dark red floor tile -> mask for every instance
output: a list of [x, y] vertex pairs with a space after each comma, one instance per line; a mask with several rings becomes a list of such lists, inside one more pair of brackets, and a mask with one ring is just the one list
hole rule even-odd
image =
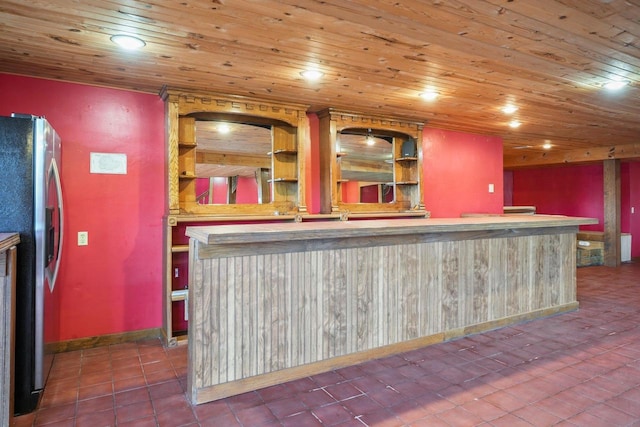
[[115, 414], [113, 409], [108, 409], [110, 410], [106, 410], [78, 415], [76, 418], [76, 426], [79, 427], [116, 426], [116, 421]]
[[458, 406], [437, 414], [437, 417], [446, 422], [452, 426], [475, 426], [480, 425], [483, 421], [480, 417], [468, 411], [462, 407]]
[[301, 400], [290, 398], [289, 399], [285, 398], [280, 400], [272, 401], [265, 404], [269, 409], [278, 419], [282, 419], [289, 416], [302, 412], [306, 411], [308, 408]]
[[520, 418], [513, 414], [506, 414], [492, 421], [486, 425], [488, 426], [495, 427], [529, 427], [532, 425], [528, 422]]
[[319, 389], [304, 393], [298, 394], [298, 398], [301, 399], [304, 404], [311, 409], [313, 409], [331, 404], [336, 403], [336, 400], [323, 389]]
[[154, 408], [156, 415], [166, 412], [186, 412], [190, 411], [193, 412], [191, 404], [187, 401], [186, 397], [182, 394], [173, 394], [168, 396], [159, 398], [152, 399], [152, 404]]
[[151, 401], [141, 401], [123, 406], [118, 406], [115, 410], [118, 424], [138, 419], [152, 417], [154, 414], [154, 410]]
[[448, 423], [438, 418], [434, 415], [431, 415], [424, 418], [417, 420], [413, 422], [408, 425], [410, 427], [452, 427]]
[[311, 379], [317, 386], [322, 387], [327, 385], [331, 385], [339, 383], [345, 381], [345, 378], [341, 376], [338, 372], [334, 371], [329, 371], [331, 372], [327, 372], [311, 376]]
[[368, 426], [385, 427], [397, 427], [401, 426], [405, 423], [400, 419], [392, 412], [385, 408], [380, 408], [382, 409], [363, 415], [358, 418]]
[[72, 419], [75, 417], [76, 411], [76, 402], [73, 403], [40, 409], [37, 414], [35, 418], [35, 426], [45, 425], [50, 423]]
[[264, 403], [259, 393], [255, 391], [244, 393], [239, 395], [233, 396], [227, 399], [227, 401], [231, 409], [235, 412], [239, 411], [243, 409], [249, 408], [261, 405]]
[[146, 387], [147, 384], [144, 376], [140, 375], [138, 376], [125, 378], [123, 379], [113, 379], [113, 389], [115, 393], [139, 388]]
[[376, 411], [384, 407], [379, 403], [366, 395], [362, 394], [353, 398], [340, 402], [354, 417], [360, 416], [368, 413]]
[[114, 394], [115, 404], [116, 407], [130, 405], [134, 403], [149, 401], [151, 400], [149, 393], [148, 388], [144, 387], [118, 392]]
[[428, 416], [431, 415], [429, 410], [425, 407], [419, 401], [415, 400], [408, 400], [390, 408], [389, 409], [396, 417], [404, 423], [409, 424], [413, 422]]
[[239, 411], [235, 412], [236, 417], [241, 424], [245, 426], [261, 426], [273, 423], [277, 419], [267, 406], [261, 405], [257, 406], [243, 409]]
[[117, 426], [120, 427], [159, 427], [155, 416], [148, 416], [148, 417], [136, 419], [130, 421], [118, 422]]
[[640, 327], [640, 294], [636, 290], [640, 265], [632, 269], [578, 269], [580, 310], [573, 312], [499, 329], [348, 367], [206, 404], [192, 406], [186, 397], [187, 347], [164, 348], [159, 338], [55, 355], [51, 373], [38, 412], [16, 418], [15, 427], [38, 425], [77, 427], [83, 425], [153, 426], [269, 427], [274, 426], [422, 426], [458, 425], [497, 426], [618, 426], [640, 427]]
[[295, 393], [295, 389], [289, 386], [289, 383], [285, 384], [280, 384], [261, 389], [257, 391], [261, 398], [264, 403], [281, 400], [290, 396]]
[[343, 382], [341, 383], [324, 387], [324, 390], [332, 396], [336, 401], [340, 401], [344, 400], [349, 399], [362, 394], [363, 392], [351, 384], [347, 382]]
[[473, 400], [466, 403], [460, 406], [467, 411], [477, 416], [481, 419], [485, 421], [491, 421], [499, 418], [507, 414], [507, 411], [496, 406], [488, 402], [478, 399], [480, 400]]
[[158, 426], [173, 426], [177, 427], [181, 426], [196, 425], [196, 419], [191, 408], [184, 408], [179, 410], [173, 411], [168, 411], [157, 414], [156, 415]]
[[516, 411], [526, 405], [526, 401], [519, 398], [505, 391], [500, 390], [484, 397], [483, 400], [492, 404], [495, 406], [508, 412]]
[[202, 427], [221, 427], [223, 426], [228, 427], [241, 426], [235, 415], [230, 411], [221, 413], [214, 416], [206, 417], [198, 417], [198, 421]]
[[339, 403], [332, 404], [313, 409], [312, 412], [316, 418], [318, 418], [323, 425], [333, 425], [350, 420], [353, 416], [346, 408]]
[[318, 427], [324, 425], [310, 412], [302, 412], [285, 418], [281, 420], [283, 427]]
[[78, 401], [104, 396], [113, 396], [113, 383], [109, 382], [104, 383], [86, 387], [80, 387], [78, 390]]
[[112, 395], [103, 396], [94, 398], [80, 401], [78, 401], [76, 410], [76, 414], [78, 415], [101, 411], [106, 410], [113, 410], [114, 406], [114, 400]]
[[536, 405], [528, 405], [512, 413], [518, 417], [526, 421], [533, 426], [538, 427], [545, 427], [554, 426], [561, 422], [562, 418], [544, 410]]
[[158, 384], [149, 385], [148, 389], [151, 399], [155, 401], [155, 400], [170, 396], [181, 396], [183, 393], [183, 389], [178, 380], [170, 381]]

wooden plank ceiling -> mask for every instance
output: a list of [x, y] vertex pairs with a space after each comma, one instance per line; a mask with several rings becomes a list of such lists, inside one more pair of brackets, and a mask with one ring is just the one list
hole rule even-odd
[[[369, 114], [396, 116], [425, 122], [428, 126], [504, 137], [506, 167], [574, 161], [640, 157], [640, 0], [319, 0], [192, 0], [178, 1], [82, 0], [3, 0], [0, 4], [0, 71], [156, 93], [165, 85], [197, 91], [212, 91], [308, 104], [312, 112], [328, 107]], [[147, 46], [135, 52], [120, 50], [109, 38], [118, 33], [134, 34], [145, 40]], [[307, 83], [299, 73], [310, 65], [324, 72], [324, 77], [316, 83]], [[601, 88], [608, 80], [627, 80], [630, 85], [615, 93]], [[435, 101], [426, 101], [418, 96], [430, 86], [440, 94]], [[508, 103], [519, 107], [511, 116], [500, 110]], [[522, 123], [514, 130], [507, 124], [514, 119]], [[547, 151], [541, 147], [546, 141], [553, 146]]]

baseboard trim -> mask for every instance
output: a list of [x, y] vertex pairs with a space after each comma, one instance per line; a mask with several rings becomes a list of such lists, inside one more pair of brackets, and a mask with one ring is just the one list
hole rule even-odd
[[104, 346], [124, 343], [147, 339], [162, 338], [161, 328], [152, 328], [148, 329], [114, 334], [110, 334], [76, 339], [64, 341], [48, 343], [44, 346], [47, 353], [59, 353], [77, 350], [89, 349]]

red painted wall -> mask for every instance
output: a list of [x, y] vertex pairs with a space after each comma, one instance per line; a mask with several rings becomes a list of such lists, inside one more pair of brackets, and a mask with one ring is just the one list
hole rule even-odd
[[604, 202], [603, 195], [603, 172], [602, 164], [578, 165], [517, 170], [513, 171], [513, 206], [527, 205], [536, 206], [536, 213], [547, 214], [555, 214], [598, 218], [600, 224], [583, 226], [580, 229], [602, 231]]
[[[425, 206], [433, 218], [444, 217], [458, 217], [463, 213], [476, 213], [499, 214], [503, 213], [503, 147], [501, 138], [428, 128], [425, 128], [423, 134], [423, 158]], [[489, 184], [494, 184], [494, 194], [488, 191]]]
[[[629, 179], [628, 177], [629, 189], [628, 208], [627, 212], [629, 212], [629, 227], [628, 231], [632, 236], [632, 257], [640, 257], [640, 161], [628, 163]], [[631, 213], [631, 208], [634, 208], [634, 213]]]
[[[602, 231], [604, 218], [603, 169], [602, 162], [597, 164], [579, 165], [516, 170], [504, 173], [512, 175], [513, 184], [512, 205], [536, 205], [537, 213], [557, 214], [598, 218], [599, 224], [580, 227], [584, 230], [591, 230]], [[640, 162], [626, 162], [621, 164], [621, 232], [632, 234], [632, 257], [640, 257], [640, 186]], [[635, 213], [630, 213], [633, 206]]]
[[[50, 320], [55, 322], [57, 331], [46, 341], [55, 341], [160, 327], [162, 322], [161, 304], [162, 288], [162, 219], [165, 203], [165, 185], [164, 106], [159, 96], [31, 78], [0, 74], [0, 115], [20, 112], [46, 116], [62, 139], [62, 174], [65, 209], [64, 245], [56, 299], [59, 310]], [[127, 175], [89, 174], [90, 152], [127, 154]], [[78, 231], [89, 231], [89, 245], [80, 247], [76, 244]]]
[[[254, 204], [258, 203], [258, 191], [257, 182], [255, 177], [239, 176], [237, 181], [236, 192], [236, 204]], [[227, 204], [227, 179], [224, 177], [214, 177], [213, 200], [213, 204]], [[206, 178], [200, 178], [196, 180], [196, 194], [198, 195], [203, 194], [209, 190], [209, 180]]]

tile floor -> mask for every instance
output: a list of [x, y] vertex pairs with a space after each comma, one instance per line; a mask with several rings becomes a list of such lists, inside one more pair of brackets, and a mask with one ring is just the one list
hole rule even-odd
[[165, 348], [156, 340], [57, 354], [38, 412], [15, 419], [15, 426], [214, 426], [218, 427], [235, 426], [509, 426], [640, 426], [640, 263], [630, 263], [617, 268], [589, 267], [578, 269], [580, 309], [575, 312], [529, 322], [440, 344], [303, 379], [207, 404], [191, 406], [186, 397], [186, 347]]

